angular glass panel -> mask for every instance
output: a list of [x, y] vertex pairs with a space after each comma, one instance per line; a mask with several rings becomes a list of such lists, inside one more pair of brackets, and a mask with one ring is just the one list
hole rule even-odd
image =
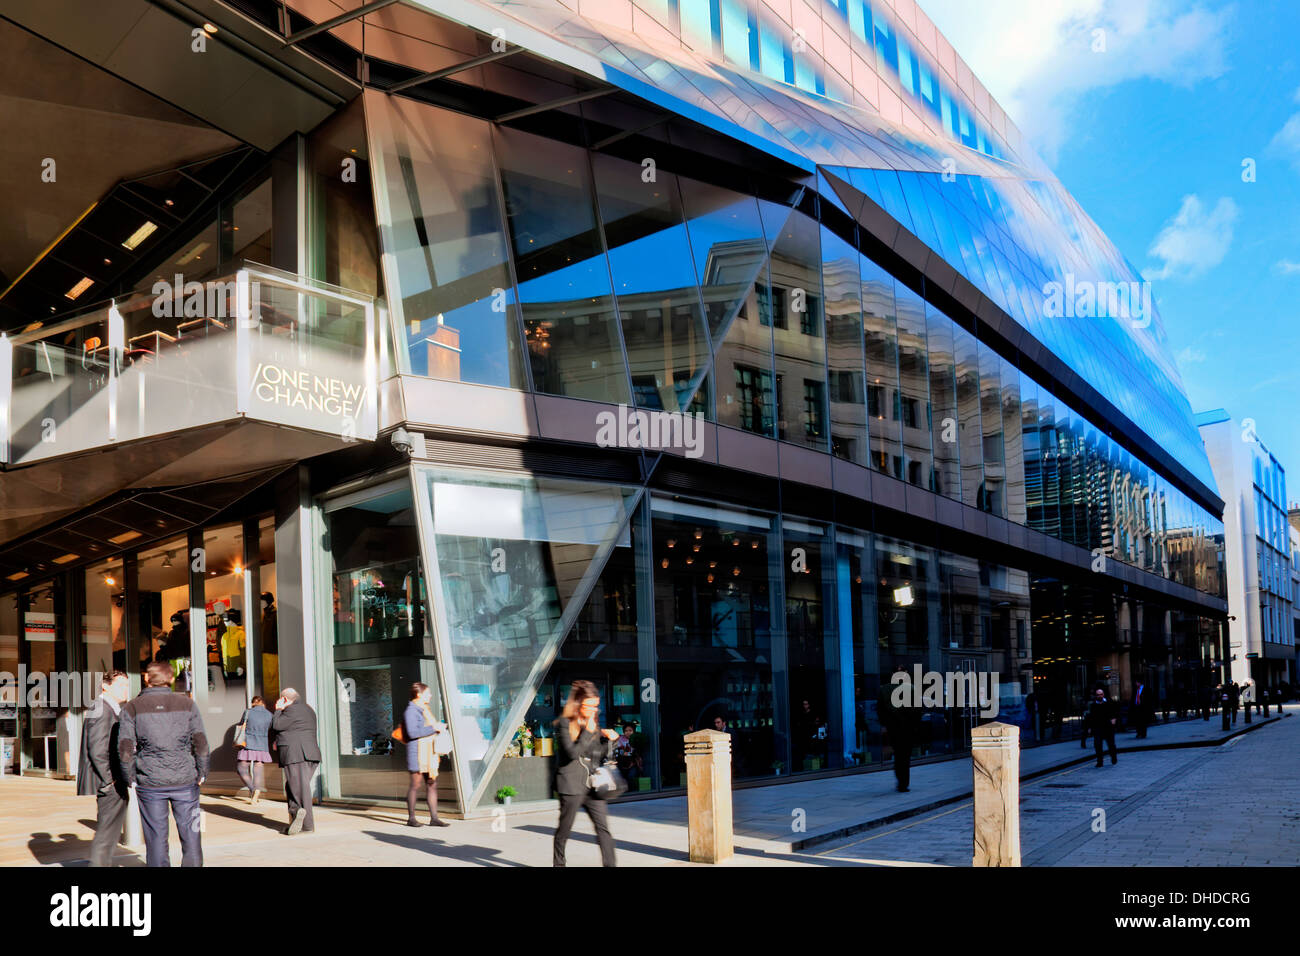
[[516, 787], [516, 801], [525, 802], [550, 799], [553, 790], [555, 721], [560, 718], [574, 680], [582, 679], [594, 682], [601, 699], [599, 726], [619, 730], [624, 738], [616, 744], [615, 755], [632, 793], [651, 789], [655, 774], [655, 703], [642, 701], [640, 675], [654, 665], [642, 669], [639, 659], [639, 634], [652, 641], [649, 626], [639, 614], [650, 586], [647, 509], [642, 506], [629, 524], [630, 536], [614, 548], [540, 685], [532, 694], [520, 726], [529, 728], [527, 735], [518, 731], [485, 787], [481, 788], [480, 806], [493, 804], [496, 792], [503, 786]]
[[984, 477], [983, 509], [995, 515], [1006, 517], [1004, 448], [1003, 441], [1002, 396], [1000, 382], [1000, 357], [981, 341], [978, 346], [979, 353], [981, 422], [983, 431]]
[[654, 183], [643, 182], [641, 166], [598, 153], [592, 156], [594, 176], [635, 401], [642, 407], [670, 411], [706, 411], [708, 391], [699, 389], [710, 359], [709, 342], [676, 177], [660, 172]]
[[860, 465], [867, 465], [867, 431], [860, 279], [856, 251], [833, 233], [823, 228], [821, 245], [822, 259], [822, 281], [825, 299], [831, 445], [832, 454]]
[[765, 227], [773, 247], [769, 260], [770, 294], [774, 348], [778, 438], [822, 450], [828, 449], [829, 428], [827, 418], [825, 328], [818, 226], [814, 220], [798, 211], [787, 215], [766, 203], [784, 223], [773, 224], [765, 214]]
[[843, 732], [839, 718], [841, 689], [835, 620], [836, 581], [833, 563], [835, 552], [828, 526], [791, 517], [782, 520], [784, 554], [795, 554], [794, 560], [784, 561], [785, 589], [785, 616], [791, 725], [790, 730], [794, 772], [838, 769], [844, 765]]
[[445, 633], [438, 633], [451, 706], [458, 772], [463, 773], [465, 804], [476, 805], [478, 792], [512, 740], [563, 637], [585, 603], [605, 560], [615, 547], [631, 547], [627, 519], [638, 498], [634, 489], [528, 476], [492, 475], [437, 468], [419, 468], [416, 486], [427, 507], [426, 549], [437, 569], [439, 617], [445, 621]]
[[1059, 446], [1056, 430], [1056, 398], [1048, 391], [1040, 386], [1039, 398], [1040, 459], [1042, 463], [1043, 499], [1042, 524], [1039, 530], [1055, 537], [1061, 538], [1060, 485]]
[[952, 320], [926, 302], [929, 383], [930, 387], [932, 442], [934, 460], [930, 490], [961, 501], [960, 452], [960, 434], [955, 375]]
[[629, 403], [630, 391], [618, 328], [615, 321], [608, 268], [595, 218], [586, 152], [555, 141], [496, 126], [493, 137], [500, 170], [534, 387], [541, 392], [615, 403]]
[[960, 455], [962, 482], [962, 502], [970, 507], [982, 508], [984, 483], [983, 441], [981, 415], [980, 373], [975, 336], [954, 322], [953, 328], [957, 399], [960, 441]]
[[1023, 372], [1020, 377], [1021, 420], [1020, 427], [1025, 486], [1025, 522], [1027, 526], [1036, 530], [1043, 530], [1043, 468], [1040, 437], [1038, 399], [1038, 385]]
[[367, 103], [379, 197], [384, 272], [390, 286], [389, 305], [392, 324], [401, 336], [397, 343], [400, 369], [447, 380], [524, 389], [517, 310], [496, 178], [492, 166], [491, 124], [405, 98], [368, 94]]
[[927, 488], [932, 487], [932, 411], [930, 406], [927, 331], [925, 304], [921, 297], [899, 281], [895, 285], [898, 344], [898, 355], [900, 390], [899, 406], [904, 456], [904, 478], [911, 484]]
[[772, 775], [780, 770], [776, 738], [772, 642], [775, 621], [772, 595], [781, 556], [770, 516], [655, 496], [652, 500], [655, 620], [661, 719], [660, 754], [664, 786], [685, 786], [685, 767], [681, 736], [706, 727], [730, 732], [733, 740], [733, 774], [738, 778]]
[[867, 399], [871, 465], [874, 469], [901, 479], [903, 473], [899, 398], [896, 315], [893, 277], [863, 255], [858, 257], [862, 296]]
[[1026, 483], [1022, 428], [1020, 378], [1017, 368], [1003, 357], [1000, 361], [1001, 371], [1001, 403], [1004, 453], [1006, 517], [1015, 523], [1026, 524]]
[[776, 407], [772, 361], [772, 324], [761, 320], [770, 308], [767, 269], [768, 245], [764, 237], [763, 221], [756, 198], [683, 178], [679, 180], [690, 239], [714, 350], [713, 375], [716, 382], [716, 411], [718, 423], [769, 436], [775, 435]]

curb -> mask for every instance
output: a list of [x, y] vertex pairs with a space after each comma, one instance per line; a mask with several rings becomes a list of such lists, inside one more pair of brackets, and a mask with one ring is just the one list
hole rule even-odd
[[[880, 817], [841, 826], [831, 830], [814, 833], [788, 843], [789, 852], [797, 853], [819, 845], [864, 832], [927, 813], [935, 809], [973, 798], [973, 789], [959, 794], [940, 798], [923, 805], [903, 809]], [[1277, 717], [1261, 718], [1256, 722], [1228, 734], [1201, 740], [1172, 742], [1164, 744], [1145, 744], [1138, 746], [1117, 747], [1117, 753], [1124, 753], [1216, 747], [1245, 734], [1294, 716], [1287, 713]], [[1076, 765], [1092, 761], [1096, 758], [1090, 753], [1083, 756], [1066, 759], [1058, 763], [1021, 775], [1019, 782], [1023, 783]], [[783, 841], [779, 845], [787, 846]]]

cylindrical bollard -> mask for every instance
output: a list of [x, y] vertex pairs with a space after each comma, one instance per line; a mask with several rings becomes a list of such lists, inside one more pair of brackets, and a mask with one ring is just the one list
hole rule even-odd
[[733, 839], [731, 774], [731, 735], [707, 729], [684, 735], [687, 770], [689, 859], [693, 862], [718, 863], [734, 856]]
[[120, 842], [124, 846], [135, 848], [143, 846], [144, 842], [137, 795], [134, 786], [128, 792], [128, 798], [129, 802], [123, 823], [123, 830]]
[[971, 728], [971, 741], [974, 789], [973, 867], [1019, 867], [1021, 863], [1019, 827], [1019, 728], [998, 721]]

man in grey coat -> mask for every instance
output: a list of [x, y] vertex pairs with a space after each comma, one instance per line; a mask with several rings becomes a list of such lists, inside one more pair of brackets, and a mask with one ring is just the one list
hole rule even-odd
[[82, 738], [78, 763], [77, 792], [79, 796], [95, 796], [97, 801], [95, 834], [91, 845], [90, 866], [95, 867], [111, 866], [113, 849], [121, 833], [128, 806], [128, 794], [117, 750], [120, 715], [122, 707], [130, 693], [129, 676], [121, 671], [114, 671], [103, 676], [101, 693], [83, 719]]
[[209, 745], [198, 705], [189, 696], [169, 690], [175, 676], [171, 664], [155, 661], [146, 667], [145, 679], [148, 686], [122, 708], [118, 746], [125, 781], [137, 789], [148, 867], [170, 867], [168, 840], [168, 809], [173, 815], [182, 846], [182, 867], [202, 867], [200, 787], [208, 775], [210, 764]]
[[271, 724], [272, 744], [283, 772], [289, 813], [291, 822], [284, 832], [288, 835], [315, 831], [312, 810], [312, 781], [321, 758], [317, 737], [317, 718], [314, 711], [293, 688], [284, 688], [275, 706], [276, 712]]

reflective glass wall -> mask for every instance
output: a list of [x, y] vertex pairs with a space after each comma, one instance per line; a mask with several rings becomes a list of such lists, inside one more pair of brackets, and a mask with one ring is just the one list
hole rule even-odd
[[[1209, 593], [1221, 593], [1216, 539], [1222, 523], [1109, 436], [1105, 424], [1078, 412], [959, 322], [860, 251], [856, 228], [818, 224], [827, 200], [806, 187], [711, 183], [402, 99], [372, 94], [365, 101], [393, 331], [401, 370], [441, 378], [670, 411], [699, 412], [721, 425], [818, 450]], [[944, 227], [963, 230], [957, 247], [990, 282], [1000, 274], [985, 236], [975, 240], [963, 215]], [[874, 172], [871, 192], [906, 218], [909, 190], [894, 173]]]

